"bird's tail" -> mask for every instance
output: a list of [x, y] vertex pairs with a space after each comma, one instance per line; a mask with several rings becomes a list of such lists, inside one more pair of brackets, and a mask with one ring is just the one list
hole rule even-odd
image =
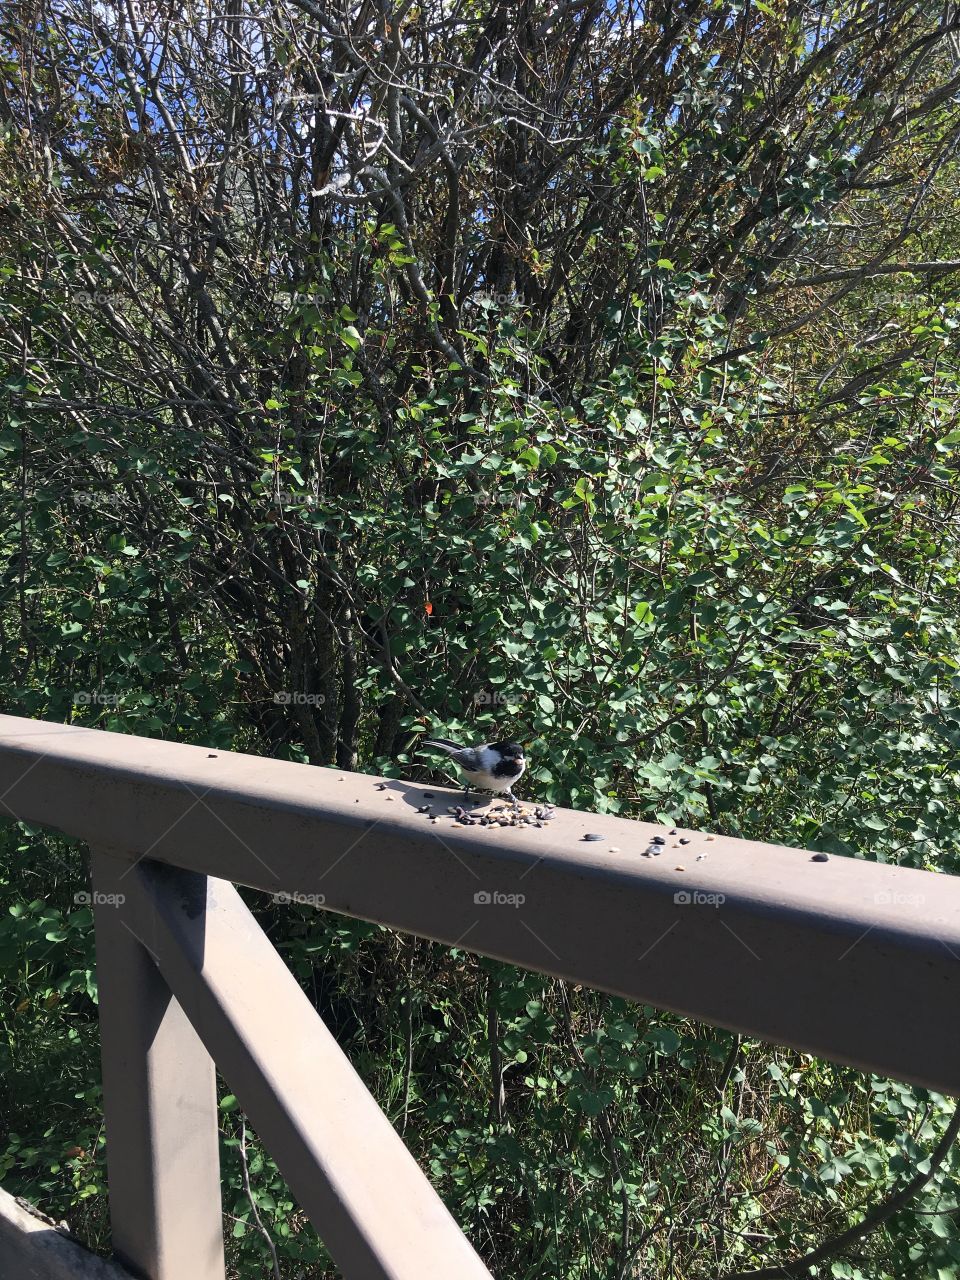
[[444, 739], [424, 739], [420, 746], [429, 747], [436, 747], [450, 754], [461, 751], [463, 746], [450, 740]]

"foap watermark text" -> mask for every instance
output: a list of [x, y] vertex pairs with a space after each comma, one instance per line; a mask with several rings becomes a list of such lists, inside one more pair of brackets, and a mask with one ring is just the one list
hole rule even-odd
[[506, 893], [499, 891], [480, 890], [474, 893], [473, 900], [476, 905], [490, 905], [520, 907], [526, 902], [525, 894], [511, 893]]
[[284, 905], [303, 905], [315, 908], [322, 908], [326, 902], [325, 894], [308, 894], [296, 892], [288, 892], [282, 891], [272, 895], [272, 901], [277, 904]]
[[72, 703], [76, 706], [102, 706], [116, 708], [120, 703], [120, 696], [114, 693], [110, 693], [100, 690], [77, 690], [72, 695]]
[[721, 893], [710, 893], [698, 890], [679, 890], [672, 895], [674, 903], [680, 905], [689, 905], [718, 907], [725, 902], [725, 895]]

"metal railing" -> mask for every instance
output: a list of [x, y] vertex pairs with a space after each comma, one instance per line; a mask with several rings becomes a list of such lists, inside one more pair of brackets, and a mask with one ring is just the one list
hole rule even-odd
[[92, 851], [110, 1205], [115, 1255], [143, 1280], [221, 1280], [224, 1275], [215, 1076], [217, 1065], [347, 1280], [480, 1280], [486, 1269], [230, 883], [311, 900], [318, 905], [950, 1094], [960, 1094], [960, 879], [844, 858], [814, 859], [810, 852], [563, 810], [542, 827], [456, 826], [445, 813], [454, 793], [433, 787], [435, 821], [423, 812], [425, 786], [78, 727], [0, 716], [0, 810], [3, 816], [53, 827], [87, 842]]

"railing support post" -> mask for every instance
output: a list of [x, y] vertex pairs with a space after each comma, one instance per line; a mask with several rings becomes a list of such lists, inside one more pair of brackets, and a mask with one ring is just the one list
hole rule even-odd
[[[132, 863], [101, 851], [93, 851], [93, 879], [109, 1197], [114, 1249], [117, 1259], [143, 1280], [224, 1280], [215, 1065], [152, 960], [147, 922], [124, 909], [124, 876]], [[192, 920], [200, 935], [204, 925], [202, 908]]]

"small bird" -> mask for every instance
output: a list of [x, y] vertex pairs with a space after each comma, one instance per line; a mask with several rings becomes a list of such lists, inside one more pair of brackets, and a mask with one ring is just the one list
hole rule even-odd
[[517, 808], [518, 802], [511, 789], [524, 772], [526, 765], [523, 747], [516, 742], [495, 742], [472, 747], [466, 747], [447, 739], [425, 739], [422, 745], [444, 751], [460, 769], [466, 779], [465, 796], [469, 798], [471, 787], [507, 795]]

